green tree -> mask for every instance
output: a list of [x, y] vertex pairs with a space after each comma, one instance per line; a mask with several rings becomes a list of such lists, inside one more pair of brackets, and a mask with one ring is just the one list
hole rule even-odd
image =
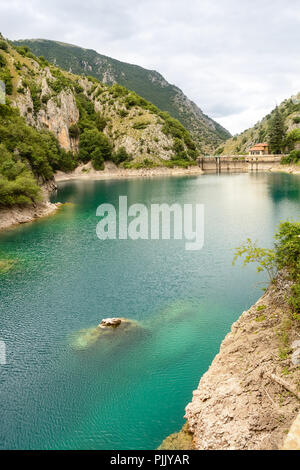
[[236, 249], [233, 263], [234, 265], [238, 258], [244, 258], [243, 266], [253, 262], [258, 264], [257, 271], [267, 271], [271, 282], [273, 281], [278, 271], [284, 269], [288, 274], [293, 283], [291, 290], [291, 294], [288, 300], [292, 309], [292, 315], [294, 319], [300, 320], [300, 222], [292, 222], [288, 221], [280, 224], [279, 228], [275, 234], [275, 243], [274, 250], [261, 248], [257, 246], [256, 242], [252, 242], [251, 239], [247, 239], [246, 243]]
[[281, 154], [284, 146], [285, 136], [286, 133], [283, 116], [278, 107], [277, 106], [270, 121], [268, 133], [268, 140], [270, 149], [273, 154]]
[[112, 147], [107, 137], [101, 132], [94, 128], [95, 129], [87, 129], [80, 135], [79, 154], [79, 158], [82, 162], [86, 163], [92, 159], [93, 166], [97, 169], [102, 169], [104, 160], [110, 160], [112, 153]]
[[123, 162], [129, 161], [133, 159], [132, 158], [127, 152], [125, 148], [125, 147], [121, 146], [113, 155], [112, 158], [114, 162], [118, 165]]
[[258, 264], [257, 268], [257, 272], [266, 271], [271, 282], [274, 279], [276, 274], [276, 256], [274, 250], [261, 248], [257, 246], [257, 241], [253, 242], [249, 237], [246, 242], [241, 246], [236, 248], [235, 255], [233, 261], [233, 265], [238, 258], [243, 258], [243, 265], [245, 266], [250, 263], [254, 263]]

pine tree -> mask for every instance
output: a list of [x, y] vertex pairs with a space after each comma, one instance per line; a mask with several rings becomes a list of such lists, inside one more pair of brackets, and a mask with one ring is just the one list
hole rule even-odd
[[281, 154], [284, 145], [285, 135], [286, 131], [285, 130], [284, 120], [282, 114], [276, 106], [274, 114], [270, 121], [268, 134], [270, 151], [274, 154]]

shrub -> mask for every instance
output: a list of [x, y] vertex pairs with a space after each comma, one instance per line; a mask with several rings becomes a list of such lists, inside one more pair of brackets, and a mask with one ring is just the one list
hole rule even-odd
[[244, 257], [244, 265], [254, 262], [258, 264], [257, 271], [267, 271], [272, 282], [278, 270], [286, 269], [294, 283], [292, 287], [289, 302], [293, 310], [293, 318], [298, 318], [300, 311], [300, 222], [291, 222], [287, 221], [280, 224], [279, 228], [275, 234], [275, 243], [274, 250], [259, 248], [256, 243], [248, 239], [246, 243], [236, 249], [235, 256], [233, 261], [233, 265], [238, 257]]
[[125, 148], [125, 147], [121, 146], [112, 156], [112, 160], [118, 165], [121, 163], [126, 162], [128, 162], [132, 160], [132, 158], [127, 152]]
[[297, 129], [293, 129], [291, 132], [290, 131], [286, 137], [285, 141], [285, 145], [288, 149], [289, 151], [293, 150], [296, 142], [300, 142], [300, 130], [299, 128], [295, 128]]
[[300, 160], [300, 150], [293, 150], [288, 156], [284, 157], [281, 158], [281, 164], [291, 164], [295, 163], [297, 164]]
[[96, 115], [95, 124], [98, 130], [102, 132], [105, 128], [107, 124], [107, 122], [105, 118], [101, 115], [97, 113]]
[[6, 94], [8, 95], [12, 95], [13, 89], [12, 77], [9, 71], [6, 67], [1, 67], [0, 70], [0, 80], [2, 80], [5, 84]]
[[124, 118], [128, 115], [128, 111], [127, 111], [123, 109], [122, 109], [120, 110], [119, 111], [119, 115], [123, 118]]
[[7, 62], [5, 58], [1, 53], [0, 56], [0, 68], [5, 67], [7, 64]]
[[112, 148], [110, 143], [107, 137], [102, 133], [96, 129], [87, 129], [80, 135], [79, 152], [79, 158], [82, 162], [86, 163], [92, 159], [94, 164], [98, 167], [106, 160], [110, 160], [112, 153]]
[[80, 133], [80, 130], [77, 124], [76, 123], [72, 124], [69, 128], [69, 134], [70, 138], [78, 138]]
[[0, 40], [0, 49], [5, 50], [3, 51], [8, 51], [8, 45], [6, 41], [2, 40]]
[[132, 125], [133, 129], [139, 130], [143, 130], [143, 129], [147, 128], [148, 125], [152, 123], [149, 121], [140, 121], [138, 122], [137, 122]]

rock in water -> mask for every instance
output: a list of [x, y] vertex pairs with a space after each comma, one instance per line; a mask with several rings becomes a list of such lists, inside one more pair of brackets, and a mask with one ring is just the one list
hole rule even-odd
[[107, 319], [102, 319], [101, 323], [98, 326], [101, 328], [112, 327], [116, 327], [120, 325], [122, 321], [121, 318], [105, 318]]
[[107, 318], [102, 320], [98, 326], [78, 331], [71, 336], [71, 344], [74, 349], [81, 350], [89, 348], [97, 344], [117, 344], [121, 341], [125, 341], [127, 336], [131, 334], [136, 338], [139, 337], [148, 331], [142, 325], [135, 321], [124, 318]]

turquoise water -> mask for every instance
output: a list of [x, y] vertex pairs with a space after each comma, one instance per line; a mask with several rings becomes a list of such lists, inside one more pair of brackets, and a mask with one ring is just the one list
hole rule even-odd
[[[182, 427], [184, 410], [201, 376], [205, 372], [234, 320], [260, 296], [266, 279], [252, 268], [232, 267], [233, 249], [247, 237], [258, 238], [263, 245], [271, 246], [274, 229], [281, 220], [299, 215], [300, 177], [284, 174], [234, 174], [113, 181], [69, 182], [61, 183], [53, 200], [74, 203], [64, 207], [54, 216], [7, 231], [0, 236], [0, 250], [8, 256], [20, 260], [13, 270], [0, 278], [0, 339], [6, 342], [8, 364], [0, 366], [0, 448], [56, 449], [155, 449], [164, 437]], [[105, 201], [117, 205], [119, 195], [128, 195], [128, 203], [205, 203], [205, 245], [201, 251], [184, 251], [184, 241], [98, 240], [95, 230], [98, 219], [95, 214], [97, 206]], [[71, 346], [72, 333], [97, 325], [102, 318], [108, 316], [128, 317], [148, 326], [145, 335], [138, 332], [121, 342], [102, 345], [83, 351], [74, 350]]]

